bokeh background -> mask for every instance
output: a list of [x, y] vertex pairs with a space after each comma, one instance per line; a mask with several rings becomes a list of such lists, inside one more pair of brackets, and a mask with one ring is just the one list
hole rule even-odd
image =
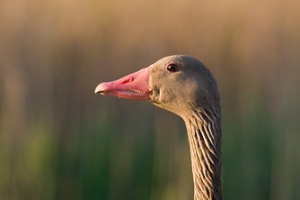
[[115, 79], [146, 66], [165, 56], [175, 54], [187, 54], [202, 60], [214, 74], [218, 82], [222, 100], [223, 124], [223, 168], [222, 175], [225, 199], [262, 200], [300, 200], [300, 122], [299, 118], [300, 108], [300, 2], [295, 0], [247, 0], [241, 1], [227, 0], [223, 1], [149, 0], [144, 1], [132, 0], [109, 1], [99, 0], [1, 0], [0, 11], [0, 199], [7, 200], [95, 200], [184, 200], [193, 198], [193, 190], [189, 150], [185, 127], [181, 119], [146, 102], [124, 100], [92, 94], [96, 85], [101, 82]]

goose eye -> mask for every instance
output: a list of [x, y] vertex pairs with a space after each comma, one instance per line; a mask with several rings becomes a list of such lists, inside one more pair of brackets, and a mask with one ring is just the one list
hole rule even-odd
[[171, 63], [167, 65], [166, 68], [169, 72], [177, 72], [178, 70], [178, 66], [176, 64], [172, 63]]

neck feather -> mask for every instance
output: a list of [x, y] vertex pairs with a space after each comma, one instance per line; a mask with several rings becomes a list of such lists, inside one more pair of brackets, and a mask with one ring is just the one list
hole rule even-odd
[[206, 111], [208, 110], [193, 110], [192, 114], [188, 115], [184, 120], [187, 128], [190, 148], [192, 167], [194, 186], [194, 200], [222, 200], [221, 179], [221, 117], [219, 113], [211, 112]]

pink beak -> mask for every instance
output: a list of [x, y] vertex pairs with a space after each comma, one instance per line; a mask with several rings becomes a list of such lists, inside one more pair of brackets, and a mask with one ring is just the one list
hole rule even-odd
[[140, 70], [136, 72], [123, 77], [117, 80], [109, 82], [105, 82], [101, 83], [96, 87], [95, 92], [104, 95], [116, 96], [120, 98], [124, 98], [138, 100], [150, 100], [149, 95], [151, 91], [149, 85], [150, 67], [148, 67]]

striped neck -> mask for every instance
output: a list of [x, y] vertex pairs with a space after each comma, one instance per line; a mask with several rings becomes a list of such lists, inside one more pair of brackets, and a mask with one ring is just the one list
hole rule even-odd
[[187, 129], [190, 148], [192, 169], [194, 185], [194, 200], [222, 200], [221, 179], [221, 116], [218, 114], [210, 113], [205, 110], [193, 110], [192, 114], [185, 118], [184, 119]]

